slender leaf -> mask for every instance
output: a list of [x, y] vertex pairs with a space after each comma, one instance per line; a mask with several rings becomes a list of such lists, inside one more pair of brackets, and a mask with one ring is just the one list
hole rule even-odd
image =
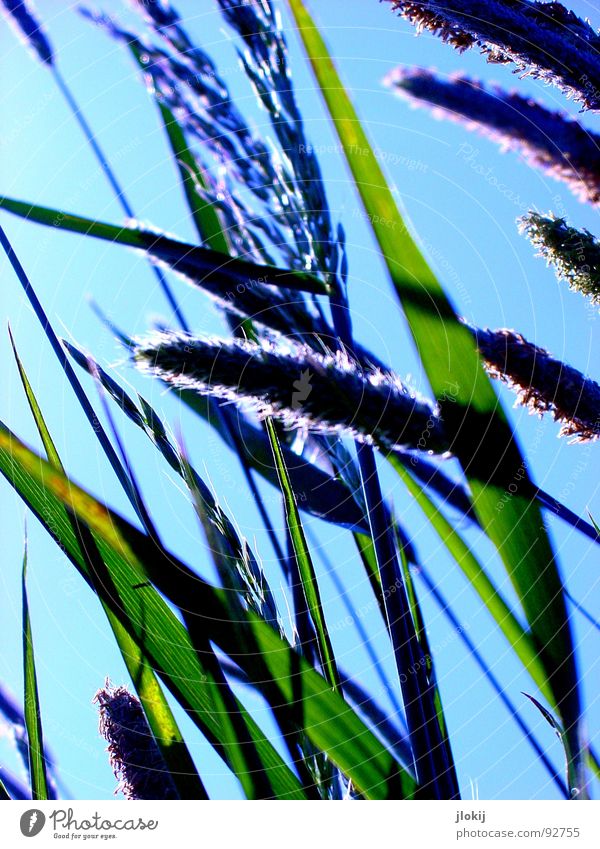
[[[568, 773], [571, 763], [569, 757], [568, 742], [561, 724], [557, 721], [550, 711], [546, 708], [535, 698], [527, 693], [523, 693], [535, 706], [550, 726], [555, 732], [561, 743], [565, 753], [566, 767]], [[577, 792], [573, 789], [577, 787], [577, 777], [573, 775], [569, 775], [569, 785], [573, 796], [577, 795], [587, 799], [587, 793], [585, 788], [580, 788]]]
[[[143, 653], [118, 620], [100, 598], [126, 666], [138, 693], [150, 726], [181, 798], [197, 799], [207, 798], [207, 794], [195, 767], [194, 763], [158, 680]], [[65, 471], [16, 348], [13, 336], [9, 326], [10, 339], [23, 387], [49, 462], [59, 470]], [[93, 558], [99, 558], [98, 548], [92, 534], [80, 527], [65, 511], [65, 516], [71, 523], [79, 544], [81, 557], [87, 562], [89, 574], [94, 575]]]
[[[238, 608], [230, 615], [227, 593], [210, 586], [174, 557], [157, 548], [155, 542], [79, 488], [18, 440], [4, 425], [0, 425], [0, 469], [44, 522], [40, 501], [55, 507], [57, 499], [97, 536], [107, 563], [111, 564], [112, 590], [104, 597], [118, 616], [123, 617], [123, 607], [130, 613], [137, 608], [140, 619], [131, 614], [126, 620], [142, 624], [148, 650], [151, 642], [158, 648], [156, 612], [160, 609], [161, 600], [149, 581], [174, 604], [197, 617], [197, 626], [240, 665], [251, 681], [273, 700], [283, 698], [290, 708], [301, 704], [302, 713], [298, 718], [314, 745], [326, 752], [367, 798], [404, 798], [412, 796], [416, 789], [414, 781], [328, 683], [269, 626], [258, 616], [250, 611], [240, 618]], [[181, 654], [176, 648], [186, 643], [184, 626], [176, 636], [174, 624], [167, 639], [168, 650], [189, 666], [189, 654]], [[287, 782], [287, 797], [297, 794], [284, 777], [290, 771], [280, 762], [272, 767], [272, 778]], [[177, 691], [184, 689], [190, 680], [180, 667], [174, 683]], [[219, 717], [203, 716], [205, 726], [217, 726]], [[197, 672], [191, 681], [207, 683]], [[265, 760], [270, 754], [263, 741], [262, 753]], [[191, 651], [192, 658], [198, 669], [198, 655]], [[160, 630], [160, 640], [165, 640], [165, 632]], [[69, 536], [61, 529], [61, 540]]]
[[406, 467], [393, 459], [392, 464], [423, 511], [435, 531], [495, 621], [523, 666], [545, 697], [555, 704], [553, 693], [544, 667], [531, 634], [525, 631], [489, 577], [484, 568], [455, 528], [443, 515], [427, 494], [421, 485], [412, 478]]
[[22, 598], [24, 685], [24, 712], [27, 734], [29, 761], [29, 770], [32, 792], [32, 800], [47, 800], [49, 795], [42, 725], [31, 624], [26, 584], [26, 577], [28, 557], [27, 546], [27, 538], [25, 538], [22, 572]]
[[248, 260], [228, 257], [219, 251], [184, 243], [155, 231], [133, 225], [125, 227], [97, 221], [56, 209], [23, 202], [5, 197], [0, 197], [0, 208], [33, 222], [141, 250], [157, 261], [165, 264], [180, 274], [226, 298], [229, 292], [237, 286], [246, 286], [250, 289], [258, 283], [317, 294], [327, 294], [327, 285], [318, 277], [301, 271], [281, 270], [272, 266], [254, 264]]
[[287, 470], [275, 428], [271, 420], [267, 420], [266, 425], [270, 440], [284, 503], [286, 524], [291, 538], [297, 573], [301, 580], [308, 610], [315, 627], [321, 660], [323, 670], [333, 689], [338, 690], [340, 685], [335, 658], [323, 611], [317, 579], [300, 517], [295, 494]]
[[[223, 751], [224, 737], [220, 714], [214, 709], [220, 700], [215, 694], [211, 679], [193, 647], [188, 633], [177, 617], [159, 595], [133, 572], [126, 558], [119, 549], [111, 548], [99, 536], [94, 534], [101, 562], [94, 560], [92, 565], [95, 570], [104, 569], [103, 579], [96, 584], [96, 575], [90, 571], [90, 565], [82, 555], [78, 538], [60, 500], [46, 487], [14, 462], [13, 448], [18, 442], [11, 432], [0, 427], [5, 439], [0, 441], [0, 470], [45, 527], [93, 590], [101, 594], [103, 606], [108, 607], [124, 632], [134, 641], [136, 650], [128, 656], [130, 664], [142, 656], [158, 673], [175, 697], [212, 744], [227, 758], [227, 752]], [[274, 791], [279, 798], [305, 798], [298, 781], [256, 725], [239, 705], [250, 728], [262, 761], [269, 770]], [[38, 460], [38, 472], [42, 467], [43, 461]]]
[[406, 317], [427, 374], [453, 442], [452, 449], [463, 465], [473, 494], [473, 506], [483, 528], [498, 549], [523, 606], [556, 703], [563, 719], [569, 744], [569, 757], [579, 766], [582, 753], [579, 729], [581, 710], [573, 644], [561, 581], [539, 508], [525, 489], [530, 483], [526, 465], [489, 380], [484, 371], [468, 329], [459, 322], [454, 309], [407, 228], [372, 147], [321, 36], [302, 0], [288, 0], [295, 22], [375, 236]]

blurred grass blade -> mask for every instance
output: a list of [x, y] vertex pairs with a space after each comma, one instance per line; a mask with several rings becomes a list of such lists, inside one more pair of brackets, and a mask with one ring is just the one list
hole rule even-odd
[[[176, 619], [167, 631], [164, 612], [162, 625], [154, 618], [163, 605], [171, 613], [149, 581], [175, 605], [197, 616], [199, 628], [206, 628], [206, 636], [234, 659], [269, 700], [279, 705], [300, 706], [302, 726], [315, 746], [326, 753], [368, 798], [410, 798], [416, 791], [415, 782], [321, 675], [317, 672], [259, 616], [249, 611], [240, 619], [238, 606], [230, 613], [227, 593], [212, 587], [174, 557], [157, 548], [155, 542], [79, 488], [19, 441], [5, 426], [0, 424], [0, 469], [41, 519], [58, 500], [95, 534], [111, 566], [112, 592], [105, 594], [105, 599], [120, 618], [128, 611], [127, 621], [138, 627], [141, 621], [147, 636], [148, 657], [152, 656], [150, 643], [166, 642], [170, 656], [180, 664], [187, 657], [179, 650], [187, 643], [185, 630]], [[290, 770], [278, 759], [274, 765], [271, 757], [271, 779], [283, 782]], [[175, 677], [175, 688], [181, 690], [190, 684], [188, 660], [187, 671], [179, 664]], [[204, 691], [210, 684], [198, 669], [190, 681], [203, 682], [193, 700], [206, 699]], [[216, 726], [219, 720], [207, 705], [202, 712], [205, 726]], [[297, 796], [298, 787], [287, 782], [287, 797]], [[62, 526], [59, 539], [73, 546]], [[269, 753], [263, 740], [262, 757], [264, 763]], [[57, 538], [57, 525], [53, 524], [51, 533]], [[192, 652], [193, 658], [198, 665], [198, 653]], [[143, 602], [143, 617], [138, 606]], [[54, 509], [50, 518], [55, 521]]]
[[[186, 799], [200, 799], [208, 797], [176, 721], [155, 673], [140, 649], [108, 607], [99, 599], [103, 606], [126, 666], [139, 696], [150, 726], [181, 798]], [[49, 462], [61, 471], [65, 471], [16, 348], [12, 333], [9, 326], [10, 339], [23, 387]], [[79, 545], [81, 557], [87, 562], [89, 575], [94, 575], [93, 560], [100, 556], [93, 535], [74, 521], [65, 511], [65, 516], [72, 526]]]
[[[578, 774], [582, 761], [580, 730], [581, 709], [573, 642], [560, 578], [539, 509], [527, 489], [530, 484], [526, 465], [489, 380], [484, 371], [467, 328], [458, 321], [455, 311], [407, 228], [375, 154], [317, 28], [301, 0], [287, 0], [341, 145], [408, 323], [452, 441], [452, 449], [461, 462], [470, 483], [474, 507], [482, 527], [498, 549], [520, 599], [566, 731], [571, 759]], [[585, 783], [581, 773], [579, 783]]]
[[53, 68], [55, 59], [52, 47], [42, 26], [34, 15], [30, 4], [24, 0], [1, 0], [0, 5], [5, 11], [5, 15], [24, 43], [28, 45], [30, 49], [40, 62]]
[[23, 800], [29, 800], [31, 796], [27, 788], [23, 785], [19, 779], [14, 776], [0, 765], [0, 801]]
[[39, 700], [33, 642], [28, 599], [26, 585], [26, 576], [28, 559], [27, 542], [27, 534], [25, 538], [22, 571], [22, 617], [23, 639], [24, 687], [24, 713], [27, 732], [27, 739], [29, 758], [29, 770], [33, 800], [45, 800], [49, 798], [40, 704]]
[[11, 797], [0, 774], [0, 801], [10, 801]]
[[327, 285], [317, 277], [306, 272], [278, 269], [273, 266], [259, 265], [244, 259], [233, 258], [213, 249], [184, 243], [158, 232], [133, 225], [124, 227], [94, 220], [72, 214], [56, 209], [0, 197], [0, 208], [17, 216], [42, 225], [83, 235], [141, 250], [157, 261], [165, 264], [178, 273], [206, 288], [210, 286], [225, 298], [234, 286], [254, 286], [258, 283], [317, 294], [327, 294]]
[[339, 677], [332, 645], [324, 616], [316, 574], [302, 525], [293, 488], [287, 471], [274, 425], [268, 418], [266, 424], [284, 502], [285, 518], [292, 544], [297, 574], [301, 580], [308, 610], [315, 626], [322, 668], [333, 689], [340, 690]]

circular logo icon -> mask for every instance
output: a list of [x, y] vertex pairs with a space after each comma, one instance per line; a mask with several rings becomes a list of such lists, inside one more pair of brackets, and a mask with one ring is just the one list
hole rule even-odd
[[33, 837], [39, 834], [43, 828], [46, 820], [44, 813], [38, 809], [31, 809], [22, 814], [20, 821], [20, 828], [23, 835], [27, 837]]

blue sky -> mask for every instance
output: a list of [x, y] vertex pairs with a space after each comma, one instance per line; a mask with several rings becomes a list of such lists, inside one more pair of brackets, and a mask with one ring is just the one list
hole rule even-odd
[[[551, 107], [578, 113], [556, 90], [530, 80], [519, 81], [504, 67], [488, 66], [476, 52], [459, 55], [430, 36], [415, 37], [414, 30], [374, 0], [311, 5], [407, 215], [460, 313], [478, 326], [511, 327], [598, 379], [597, 313], [559, 283], [518, 233], [514, 220], [529, 207], [568, 215], [572, 223], [600, 233], [596, 211], [582, 205], [563, 186], [459, 126], [434, 120], [425, 110], [413, 110], [381, 87], [382, 76], [398, 63], [436, 68], [444, 74], [459, 70], [534, 94]], [[114, 246], [43, 229], [2, 215], [2, 221], [58, 332], [88, 348], [103, 365], [114, 364], [121, 380], [140, 390], [183, 436], [198, 468], [259, 555], [285, 609], [275, 562], [250, 496], [240, 487], [238, 464], [209, 429], [185, 413], [158, 385], [131, 372], [116, 344], [92, 313], [88, 295], [130, 333], [141, 333], [167, 311], [149, 268], [139, 256]], [[114, 784], [90, 699], [107, 675], [120, 684], [127, 675], [96, 600], [31, 518], [29, 580], [45, 731], [74, 798], [111, 798]], [[74, 5], [42, 0], [37, 4], [57, 52], [59, 65], [114, 166], [140, 219], [190, 240], [194, 235], [157, 116], [125, 52], [77, 14]], [[0, 22], [3, 81], [0, 177], [2, 193], [105, 220], [122, 221], [119, 207], [48, 73], [27, 54], [4, 22]], [[476, 792], [483, 798], [553, 798], [556, 792], [449, 624], [420, 587], [464, 794]], [[290, 39], [294, 80], [309, 136], [319, 152], [333, 215], [346, 229], [350, 267], [350, 299], [358, 338], [426, 393], [428, 386], [296, 39]], [[6, 262], [1, 258], [0, 315], [11, 323], [20, 352], [66, 466], [73, 478], [123, 512], [130, 512]], [[532, 687], [511, 658], [495, 627], [396, 478], [382, 465], [384, 485], [425, 565], [466, 622], [471, 635], [557, 763], [562, 762], [558, 740], [519, 693]], [[537, 483], [579, 513], [600, 515], [596, 445], [570, 445], [557, 438], [558, 426], [511, 408], [515, 398], [501, 387], [499, 393], [517, 429]], [[118, 422], [166, 543], [208, 577], [213, 575], [193, 513], [158, 454], [131, 425]], [[3, 544], [0, 678], [16, 693], [21, 693], [20, 576], [25, 510], [6, 483], [0, 483], [0, 522]], [[239, 70], [233, 47], [212, 1], [182, 2], [177, 5], [196, 40], [216, 59], [240, 105], [263, 132], [269, 128]], [[551, 517], [552, 536], [569, 590], [591, 610], [599, 610], [598, 548]], [[322, 591], [335, 646], [344, 664], [392, 711], [392, 706], [353, 627], [343, 625], [346, 612], [332, 579], [323, 568]], [[314, 520], [307, 524], [329, 557], [352, 602], [363, 603], [369, 591], [347, 533]], [[28, 442], [38, 445], [4, 332], [0, 336], [4, 378], [0, 386], [0, 418]], [[598, 634], [577, 614], [574, 618], [581, 668], [585, 670], [588, 728], [593, 738], [598, 724]], [[187, 720], [182, 721], [210, 792], [221, 798], [238, 794], [237, 783]], [[175, 279], [173, 283], [186, 315], [197, 332], [224, 332], [220, 317], [205, 297]], [[514, 597], [507, 578], [490, 545], [467, 527], [462, 530], [509, 599]], [[371, 642], [392, 677], [390, 650], [380, 622], [366, 619]], [[277, 527], [282, 527], [278, 495], [266, 485], [260, 485]], [[262, 704], [251, 693], [242, 694], [261, 722], [269, 722]], [[589, 3], [570, 4], [600, 26], [600, 17]], [[124, 4], [104, 2], [101, 8], [130, 17]], [[0, 739], [0, 755], [16, 763], [8, 743]], [[583, 115], [585, 125], [600, 131], [597, 116]]]

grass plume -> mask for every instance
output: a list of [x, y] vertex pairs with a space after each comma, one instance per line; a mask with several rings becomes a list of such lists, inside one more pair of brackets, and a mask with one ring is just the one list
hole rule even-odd
[[571, 289], [580, 293], [596, 305], [600, 305], [600, 242], [586, 229], [582, 230], [569, 226], [564, 218], [557, 218], [551, 215], [541, 215], [535, 212], [530, 212], [519, 220], [520, 229], [529, 239], [538, 252], [554, 269], [558, 280], [566, 281]]
[[555, 179], [564, 182], [583, 201], [597, 205], [600, 201], [600, 136], [585, 128], [579, 121], [569, 118], [565, 113], [549, 110], [536, 101], [515, 92], [506, 92], [498, 86], [487, 87], [478, 81], [457, 74], [445, 79], [428, 70], [396, 68], [385, 79], [385, 84], [415, 105], [426, 105], [431, 107], [435, 116], [456, 121], [499, 144], [504, 149], [518, 150], [530, 164], [539, 168]]
[[475, 334], [478, 346], [490, 374], [506, 383], [517, 392], [519, 403], [528, 407], [532, 413], [542, 414], [550, 413], [556, 421], [562, 424], [559, 436], [566, 436], [580, 442], [597, 439], [600, 434], [600, 385], [572, 367], [552, 357], [546, 350], [527, 341], [522, 335], [508, 329], [494, 330], [477, 330]]
[[108, 748], [110, 763], [119, 782], [116, 792], [122, 792], [127, 800], [144, 800], [175, 799], [177, 795], [168, 770], [158, 748], [144, 714], [140, 701], [125, 686], [112, 686], [108, 680], [97, 692], [93, 700], [99, 707], [99, 730], [108, 743]]
[[427, 30], [439, 36], [461, 52], [476, 46], [495, 64], [513, 64], [517, 70], [555, 86], [588, 109], [600, 109], [600, 37], [590, 24], [557, 2], [524, 2], [520, 0], [487, 0], [477, 3], [467, 0], [429, 0], [425, 2], [406, 2], [402, 0], [388, 0], [399, 14], [417, 27], [418, 32]]
[[134, 355], [137, 366], [179, 388], [191, 389], [238, 403], [250, 403], [260, 414], [281, 418], [287, 425], [325, 432], [347, 434], [387, 450], [422, 447], [442, 453], [446, 448], [439, 416], [432, 406], [420, 399], [391, 372], [365, 371], [344, 353], [319, 355], [306, 346], [288, 345], [287, 349], [265, 342], [258, 344], [246, 341], [196, 338], [178, 333], [162, 333], [138, 342]]

